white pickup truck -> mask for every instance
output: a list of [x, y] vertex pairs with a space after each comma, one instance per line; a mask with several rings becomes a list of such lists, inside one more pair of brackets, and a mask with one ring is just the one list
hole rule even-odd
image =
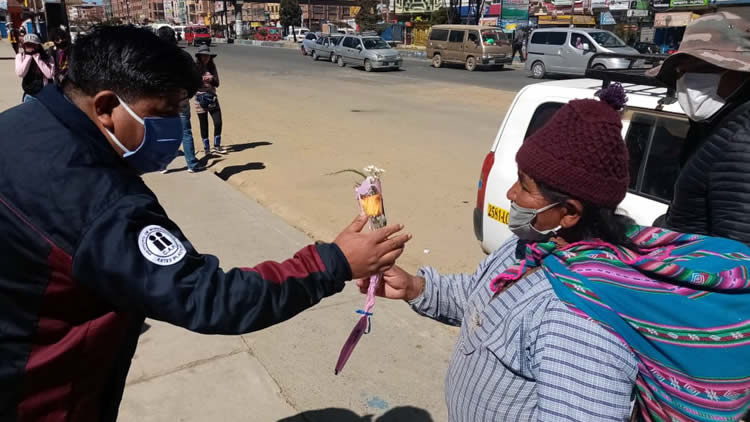
[[[681, 146], [689, 127], [689, 122], [678, 103], [661, 106], [660, 102], [666, 95], [666, 89], [642, 85], [624, 84], [629, 100], [622, 116], [623, 127], [622, 135], [627, 145], [630, 161], [630, 179], [629, 192], [619, 207], [639, 224], [650, 225], [660, 216], [664, 214], [672, 197], [674, 183], [679, 172], [679, 158]], [[526, 86], [516, 96], [508, 111], [481, 169], [474, 218], [475, 234], [485, 252], [489, 253], [501, 245], [511, 234], [507, 226], [510, 206], [506, 193], [517, 178], [516, 154], [524, 139], [543, 126], [555, 111], [570, 100], [582, 98], [595, 98], [595, 94], [602, 86], [602, 81], [590, 79], [577, 79], [539, 83]]]

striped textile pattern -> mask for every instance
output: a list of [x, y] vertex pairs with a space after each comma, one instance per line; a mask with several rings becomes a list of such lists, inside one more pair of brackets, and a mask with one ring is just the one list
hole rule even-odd
[[419, 314], [460, 327], [460, 335], [447, 372], [445, 392], [450, 422], [509, 421], [624, 421], [629, 416], [637, 369], [635, 357], [625, 345], [598, 324], [579, 317], [557, 298], [544, 272], [538, 271], [520, 280], [497, 296], [490, 288], [490, 280], [517, 262], [514, 255], [518, 238], [513, 238], [482, 262], [474, 274], [441, 274], [432, 268], [422, 268], [419, 273], [427, 280], [424, 293], [410, 303]]
[[678, 233], [658, 228], [634, 226], [628, 234], [640, 252], [597, 241], [578, 242], [559, 249], [553, 242], [528, 246], [525, 259], [493, 279], [490, 289], [499, 291], [530, 269], [542, 267], [556, 294], [571, 311], [588, 320], [593, 320], [628, 346], [639, 362], [636, 395], [643, 420], [650, 421], [739, 421], [750, 407], [750, 282], [747, 265], [750, 261], [750, 249], [741, 243], [726, 239]]

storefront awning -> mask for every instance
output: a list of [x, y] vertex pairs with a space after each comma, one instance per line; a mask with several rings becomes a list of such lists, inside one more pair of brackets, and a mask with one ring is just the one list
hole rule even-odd
[[538, 25], [571, 25], [569, 24], [578, 25], [596, 25], [596, 21], [594, 16], [578, 15], [560, 15], [556, 16], [538, 16]]
[[654, 17], [654, 28], [680, 27], [686, 27], [692, 20], [697, 19], [699, 15], [689, 12], [669, 12], [667, 13], [656, 13]]

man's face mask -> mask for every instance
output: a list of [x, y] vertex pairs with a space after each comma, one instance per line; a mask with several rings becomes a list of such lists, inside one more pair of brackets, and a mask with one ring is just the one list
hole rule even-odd
[[132, 118], [144, 126], [144, 134], [142, 142], [136, 150], [130, 151], [122, 144], [112, 132], [106, 129], [108, 134], [124, 153], [123, 158], [127, 163], [141, 174], [162, 170], [174, 159], [181, 142], [183, 129], [180, 117], [169, 117], [165, 118], [151, 117], [141, 118], [121, 99], [117, 97], [120, 103]]
[[508, 225], [510, 230], [521, 239], [531, 242], [541, 242], [546, 241], [556, 233], [561, 227], [559, 226], [553, 229], [541, 231], [535, 228], [533, 224], [538, 214], [539, 214], [558, 205], [558, 203], [554, 203], [538, 209], [520, 207], [516, 202], [511, 202], [511, 206]]
[[676, 81], [676, 91], [678, 101], [688, 117], [693, 121], [698, 122], [708, 119], [718, 112], [726, 103], [725, 99], [717, 94], [721, 78], [725, 73], [686, 73]]

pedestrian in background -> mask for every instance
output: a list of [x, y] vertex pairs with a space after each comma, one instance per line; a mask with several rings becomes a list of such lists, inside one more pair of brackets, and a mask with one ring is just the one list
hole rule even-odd
[[[188, 172], [193, 173], [201, 171], [205, 169], [198, 161], [195, 156], [195, 152], [194, 141], [192, 133], [190, 110], [190, 102], [188, 98], [181, 103], [180, 116], [183, 128], [182, 143], [183, 151], [185, 158]], [[177, 46], [177, 37], [175, 32], [170, 26], [163, 26], [157, 30], [157, 36], [164, 40]], [[192, 58], [187, 52], [182, 52], [189, 57], [191, 62], [193, 62]], [[166, 173], [166, 169], [161, 172]]]
[[19, 49], [19, 42], [20, 34], [17, 28], [14, 27], [12, 22], [8, 22], [9, 34], [9, 40], [14, 51], [14, 54], [17, 54]]
[[520, 30], [515, 31], [514, 39], [512, 43], [512, 54], [511, 61], [515, 58], [517, 52], [519, 56], [519, 59], [522, 63], [526, 61], [523, 53], [524, 37], [524, 31]]
[[666, 218], [666, 227], [683, 232], [730, 238], [750, 245], [750, 22], [728, 11], [704, 16], [690, 23], [678, 52], [665, 60], [661, 66], [649, 72], [676, 89], [677, 99], [690, 120], [690, 128], [682, 147], [680, 159], [682, 168], [675, 184], [674, 196]]
[[204, 45], [200, 48], [196, 54], [198, 70], [202, 76], [202, 85], [199, 89], [196, 95], [195, 100], [196, 111], [199, 119], [200, 131], [205, 153], [207, 156], [211, 153], [208, 124], [208, 114], [210, 114], [214, 125], [214, 137], [213, 141], [214, 147], [213, 151], [220, 154], [225, 154], [226, 152], [221, 145], [222, 117], [220, 106], [216, 92], [219, 85], [219, 78], [216, 66], [213, 59], [218, 55], [211, 52], [209, 47]]
[[41, 45], [41, 41], [38, 35], [32, 33], [24, 36], [23, 41], [23, 47], [16, 56], [15, 61], [15, 68], [17, 76], [22, 78], [23, 102], [32, 101], [34, 96], [55, 77], [54, 62]]
[[55, 80], [57, 83], [61, 83], [68, 69], [71, 41], [70, 37], [67, 31], [60, 27], [50, 30], [50, 38], [54, 43], [53, 47], [48, 50], [49, 55], [54, 59], [55, 69]]

